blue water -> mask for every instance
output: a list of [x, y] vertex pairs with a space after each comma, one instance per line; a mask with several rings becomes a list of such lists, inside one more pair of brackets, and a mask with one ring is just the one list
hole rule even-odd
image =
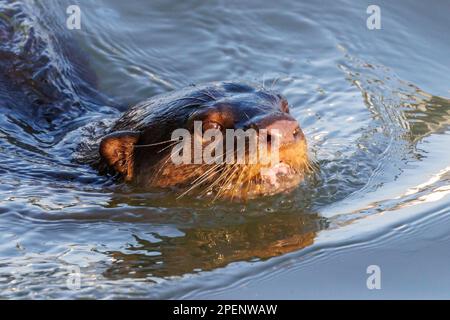
[[[448, 39], [450, 5], [449, 1], [377, 1], [381, 11], [381, 30], [369, 30], [366, 25], [368, 1], [280, 1], [272, 3], [253, 1], [83, 1], [0, 1], [0, 73], [0, 298], [297, 298], [449, 298], [450, 196], [450, 99], [450, 43]], [[98, 175], [94, 169], [76, 162], [80, 144], [89, 140], [101, 126], [107, 126], [128, 107], [150, 97], [194, 83], [226, 80], [239, 80], [255, 82], [283, 93], [293, 106], [292, 111], [305, 133], [311, 155], [319, 163], [320, 173], [293, 192], [239, 204], [215, 203], [185, 198], [179, 200], [169, 192], [137, 192]], [[75, 3], [81, 8], [81, 30], [66, 29], [66, 7]], [[368, 265], [379, 265], [382, 276], [381, 290], [369, 290], [366, 285]], [[22, 88], [37, 88], [47, 92], [46, 112], [36, 108], [35, 93]], [[4, 76], [13, 66], [25, 74], [36, 82], [15, 82]], [[32, 33], [39, 40], [30, 49], [26, 46]], [[74, 276], [80, 278], [80, 288], [69, 285]], [[46, 115], [58, 119], [51, 125], [44, 121]], [[7, 38], [9, 28], [14, 27], [14, 39]], [[11, 61], [25, 56], [18, 65]]]

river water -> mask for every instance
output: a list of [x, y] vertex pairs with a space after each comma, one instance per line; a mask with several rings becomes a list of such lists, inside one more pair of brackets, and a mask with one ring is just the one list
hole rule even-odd
[[[369, 30], [366, 26], [368, 1], [227, 1], [146, 1], [142, 0], [28, 1], [0, 1], [0, 298], [360, 298], [450, 298], [450, 84], [450, 1], [376, 1], [381, 10], [381, 30]], [[152, 96], [195, 83], [227, 80], [249, 81], [278, 90], [287, 97], [309, 143], [309, 151], [321, 170], [291, 193], [234, 204], [187, 198], [178, 199], [169, 192], [142, 192], [117, 184], [76, 160], [80, 145], [130, 106]], [[76, 3], [81, 11], [81, 30], [66, 29], [66, 8]], [[381, 290], [367, 289], [368, 266], [377, 265], [381, 273]]]

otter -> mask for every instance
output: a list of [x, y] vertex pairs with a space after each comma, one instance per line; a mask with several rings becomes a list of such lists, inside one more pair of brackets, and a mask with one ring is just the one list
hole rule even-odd
[[[124, 181], [133, 185], [146, 188], [176, 188], [182, 196], [187, 194], [210, 195], [216, 198], [239, 199], [249, 199], [264, 195], [271, 195], [292, 190], [304, 179], [306, 173], [313, 169], [308, 156], [306, 140], [297, 120], [290, 114], [289, 104], [285, 97], [274, 91], [246, 83], [236, 82], [214, 82], [201, 85], [195, 85], [179, 90], [153, 97], [132, 107], [119, 118], [99, 143], [99, 159], [97, 167], [101, 173], [111, 174]], [[171, 151], [178, 142], [170, 136], [176, 129], [184, 128], [194, 135], [194, 121], [201, 121], [203, 130], [212, 129], [222, 132], [228, 129], [241, 130], [253, 129], [259, 135], [263, 128], [277, 133], [279, 144], [278, 163], [220, 163], [206, 164], [190, 163], [176, 164], [171, 161]], [[271, 145], [274, 137], [269, 133], [266, 141]], [[269, 155], [275, 149], [269, 149]], [[217, 157], [226, 157], [223, 153]], [[247, 157], [250, 151], [245, 150]], [[203, 145], [209, 141], [201, 141]]]
[[[182, 196], [189, 194], [210, 195], [215, 198], [244, 199], [286, 192], [295, 188], [312, 168], [307, 152], [307, 143], [299, 124], [290, 113], [287, 99], [276, 92], [253, 84], [238, 82], [215, 82], [189, 87], [153, 97], [132, 107], [116, 120], [97, 142], [96, 137], [85, 143], [91, 146], [94, 141], [95, 148], [87, 150], [77, 160], [77, 154], [73, 154], [73, 161], [94, 166], [102, 174], [112, 175], [119, 180], [139, 187], [175, 189]], [[42, 27], [35, 20], [31, 7], [22, 2], [7, 3], [0, 11], [0, 93], [2, 97], [0, 107], [6, 115], [14, 109], [14, 116], [44, 136], [43, 142], [51, 135], [57, 141], [68, 132], [67, 125], [72, 126], [76, 118], [114, 104], [113, 101], [96, 90], [96, 74], [90, 71], [88, 57], [75, 48], [74, 44], [65, 33], [54, 35], [51, 42]], [[194, 135], [193, 124], [201, 120], [203, 130], [212, 129], [223, 132], [230, 129], [239, 130], [254, 129], [258, 134], [264, 130], [278, 130], [278, 134], [266, 137], [270, 148], [268, 157], [272, 155], [275, 141], [279, 142], [277, 163], [194, 163], [175, 164], [170, 158], [176, 143], [171, 134], [178, 129], [186, 129]], [[209, 141], [202, 141], [203, 146], [208, 146]], [[253, 153], [247, 150], [247, 158]]]

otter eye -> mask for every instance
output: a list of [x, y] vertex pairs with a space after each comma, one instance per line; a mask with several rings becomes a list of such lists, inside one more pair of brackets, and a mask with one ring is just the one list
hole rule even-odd
[[216, 130], [222, 130], [222, 126], [218, 123], [213, 121], [208, 121], [203, 124], [203, 131], [206, 131], [211, 129]]

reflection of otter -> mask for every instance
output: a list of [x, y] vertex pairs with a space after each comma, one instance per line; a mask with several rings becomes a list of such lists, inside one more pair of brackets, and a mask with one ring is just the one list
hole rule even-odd
[[106, 271], [105, 276], [110, 278], [121, 277], [133, 270], [133, 277], [145, 277], [151, 275], [160, 277], [167, 276], [180, 275], [198, 270], [212, 270], [236, 261], [247, 261], [253, 259], [266, 259], [301, 249], [312, 244], [317, 231], [325, 227], [325, 221], [316, 214], [271, 214], [247, 219], [245, 223], [212, 227], [204, 227], [187, 229], [181, 229], [186, 234], [181, 237], [160, 237], [160, 242], [153, 243], [148, 241], [136, 238], [138, 245], [127, 249], [127, 253], [116, 251], [108, 253], [117, 261]]
[[[303, 178], [305, 173], [310, 167], [307, 155], [306, 142], [298, 123], [289, 113], [289, 108], [286, 99], [280, 95], [268, 90], [238, 83], [213, 83], [205, 85], [191, 87], [167, 94], [155, 97], [130, 109], [115, 123], [107, 136], [103, 138], [100, 144], [100, 169], [117, 174], [127, 181], [146, 187], [166, 187], [181, 186], [185, 194], [194, 189], [201, 191], [205, 194], [215, 190], [216, 197], [239, 198], [251, 198], [257, 196], [277, 193], [294, 188]], [[274, 139], [269, 133], [278, 132], [277, 138], [280, 145], [278, 163], [263, 164], [259, 162], [252, 164], [225, 163], [226, 152], [218, 155], [219, 161], [211, 164], [175, 164], [171, 161], [170, 154], [173, 146], [178, 142], [171, 139], [172, 132], [180, 128], [186, 129], [193, 134], [194, 121], [201, 121], [203, 130], [213, 129], [223, 132], [229, 129], [254, 129], [257, 133], [262, 129], [270, 130], [266, 141], [270, 146]], [[202, 141], [205, 146], [208, 142]], [[268, 151], [270, 157], [271, 147]]]

